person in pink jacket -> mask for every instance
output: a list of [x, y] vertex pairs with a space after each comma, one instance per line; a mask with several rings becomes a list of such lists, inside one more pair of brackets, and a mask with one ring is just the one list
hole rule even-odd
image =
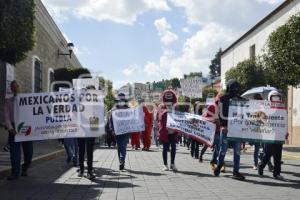
[[177, 102], [177, 98], [175, 92], [172, 90], [168, 89], [163, 92], [162, 97], [162, 101], [163, 101], [158, 107], [157, 115], [158, 121], [158, 138], [161, 143], [162, 143], [163, 147], [163, 149], [162, 153], [164, 165], [163, 170], [165, 171], [169, 170], [167, 157], [168, 151], [171, 145], [171, 162], [170, 169], [177, 172], [177, 168], [175, 166], [176, 146], [177, 138], [177, 133], [171, 130], [168, 130], [166, 126], [167, 120], [167, 113], [172, 111], [172, 110]]

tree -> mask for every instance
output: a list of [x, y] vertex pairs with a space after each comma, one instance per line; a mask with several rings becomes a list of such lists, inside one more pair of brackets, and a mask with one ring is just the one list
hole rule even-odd
[[171, 85], [173, 89], [180, 88], [180, 82], [178, 78], [172, 78], [171, 81]]
[[268, 83], [266, 79], [266, 73], [261, 63], [254, 59], [251, 59], [238, 63], [236, 67], [231, 68], [230, 70], [226, 72], [225, 76], [226, 82], [231, 79], [234, 79], [240, 83], [241, 87], [241, 91], [245, 91], [254, 87], [267, 85], [266, 84]]
[[34, 11], [35, 7], [34, 0], [2, 0], [0, 4], [0, 31], [1, 35], [0, 46], [0, 60], [13, 64], [17, 63], [21, 61], [26, 58], [26, 53], [31, 50], [34, 46], [34, 34], [35, 30], [34, 23]]
[[[84, 78], [89, 78], [90, 72], [87, 68], [59, 68], [54, 70], [54, 80], [57, 81], [67, 81], [71, 83], [72, 85], [72, 80], [77, 78], [81, 75], [84, 74], [88, 75]], [[68, 85], [62, 84], [56, 84], [54, 90], [57, 91], [58, 91], [59, 87], [65, 87]]]
[[210, 75], [213, 77], [217, 77], [221, 75], [221, 61], [222, 49], [220, 48], [218, 52], [215, 54], [215, 58], [212, 60], [211, 61], [211, 65], [209, 66], [210, 70]]
[[[35, 30], [34, 25], [34, 11], [35, 7], [34, 0], [1, 0], [0, 3], [0, 85], [3, 87], [0, 87], [0, 105], [4, 105], [6, 90], [6, 63], [15, 64], [21, 61], [26, 58], [26, 53], [31, 50], [34, 46], [34, 34]], [[4, 113], [1, 109], [0, 113]], [[0, 108], [3, 109], [3, 107]]]
[[282, 89], [286, 90], [288, 85], [295, 86], [300, 85], [300, 34], [300, 13], [291, 17], [286, 24], [280, 27], [271, 34], [268, 39], [267, 44], [266, 53], [263, 57], [264, 59], [266, 69], [269, 73], [270, 80], [278, 87]]
[[114, 96], [112, 82], [109, 80], [105, 80], [107, 87], [106, 95], [104, 101], [107, 111], [111, 110], [115, 103], [115, 98]]

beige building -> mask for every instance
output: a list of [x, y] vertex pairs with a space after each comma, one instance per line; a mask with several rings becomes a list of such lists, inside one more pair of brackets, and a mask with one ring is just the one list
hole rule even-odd
[[[300, 13], [300, 0], [286, 0], [278, 7], [268, 15], [260, 21], [253, 27], [238, 39], [226, 49], [224, 51], [221, 57], [221, 82], [224, 89], [225, 85], [225, 73], [231, 68], [237, 65], [238, 63], [250, 58], [254, 58], [255, 57], [263, 54], [264, 47], [268, 38], [270, 34], [274, 31], [280, 26], [285, 24], [291, 16]], [[290, 137], [289, 138], [289, 144], [300, 145], [300, 89], [294, 88], [289, 88], [288, 99], [288, 124]]]

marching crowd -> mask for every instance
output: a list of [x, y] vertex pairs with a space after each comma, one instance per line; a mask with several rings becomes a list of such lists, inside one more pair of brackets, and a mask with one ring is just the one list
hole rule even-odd
[[[238, 82], [234, 80], [229, 80], [225, 93], [221, 92], [215, 96], [214, 101], [206, 105], [196, 102], [192, 107], [188, 105], [178, 103], [177, 97], [174, 91], [170, 89], [165, 90], [162, 95], [162, 103], [154, 105], [142, 105], [144, 114], [145, 130], [140, 133], [129, 133], [118, 135], [114, 134], [114, 130], [112, 113], [114, 110], [130, 108], [129, 103], [123, 93], [118, 94], [115, 105], [107, 114], [107, 118], [105, 126], [106, 137], [105, 138], [106, 143], [109, 147], [116, 146], [119, 160], [119, 170], [125, 170], [126, 150], [130, 140], [132, 149], [137, 150], [141, 147], [140, 141], [142, 140], [143, 146], [142, 150], [149, 151], [151, 144], [151, 137], [154, 136], [155, 145], [158, 146], [162, 145], [162, 156], [163, 170], [170, 170], [177, 171], [175, 164], [177, 143], [182, 144], [190, 149], [191, 156], [202, 162], [205, 152], [209, 146], [201, 142], [197, 139], [167, 128], [167, 114], [172, 111], [189, 112], [200, 115], [206, 120], [215, 124], [216, 128], [214, 140], [212, 148], [213, 152], [210, 165], [215, 176], [219, 176], [221, 171], [225, 171], [225, 158], [228, 148], [233, 148], [233, 178], [240, 180], [244, 180], [245, 176], [240, 173], [240, 161], [242, 141], [231, 141], [227, 139], [228, 127], [228, 119], [229, 105], [231, 100], [240, 100], [244, 99], [240, 95], [240, 86]], [[16, 133], [14, 121], [14, 101], [17, 94], [20, 90], [20, 86], [17, 81], [11, 81], [11, 89], [14, 95], [12, 98], [6, 100], [5, 109], [5, 124], [8, 130], [9, 140], [8, 138], [11, 163], [11, 174], [6, 180], [15, 180], [22, 176], [27, 176], [27, 172], [31, 162], [33, 153], [33, 146], [32, 142], [15, 142], [15, 137]], [[92, 180], [95, 176], [93, 169], [93, 155], [95, 138], [67, 138], [63, 140], [67, 156], [67, 163], [72, 163], [75, 167], [79, 162], [78, 175], [80, 177], [84, 176], [85, 166], [84, 168], [85, 151], [87, 155], [87, 172], [86, 177]], [[254, 148], [253, 163], [253, 168], [262, 177], [265, 165], [269, 165], [269, 170], [273, 171], [274, 178], [279, 179], [284, 179], [281, 175], [282, 153], [282, 143], [253, 143]], [[283, 103], [283, 96], [276, 91], [272, 91], [265, 100]], [[21, 166], [21, 145], [23, 149], [24, 159], [24, 164]], [[253, 99], [262, 100], [263, 98], [260, 94], [256, 94]], [[170, 153], [170, 165], [168, 165], [168, 153]], [[274, 163], [274, 168], [270, 158], [273, 157]], [[264, 150], [260, 153], [261, 148]]]

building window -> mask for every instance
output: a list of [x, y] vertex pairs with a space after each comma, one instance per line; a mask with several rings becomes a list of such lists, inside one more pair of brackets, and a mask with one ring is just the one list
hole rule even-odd
[[49, 68], [48, 71], [48, 91], [52, 91], [53, 88], [51, 88], [51, 85], [54, 81], [54, 70], [51, 68]]
[[42, 92], [42, 64], [40, 60], [36, 57], [34, 57], [33, 60], [33, 92], [35, 93]]
[[250, 59], [255, 59], [255, 55], [256, 57], [255, 53], [256, 55], [255, 50], [255, 44], [251, 46], [250, 47]]

